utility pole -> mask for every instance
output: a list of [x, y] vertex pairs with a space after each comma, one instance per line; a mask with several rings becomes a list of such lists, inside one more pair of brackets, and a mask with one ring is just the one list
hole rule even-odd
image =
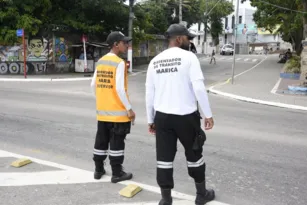
[[[133, 10], [134, 0], [129, 0], [129, 17], [128, 32], [128, 36], [132, 38], [133, 32], [133, 22], [134, 14]], [[130, 73], [132, 72], [132, 68], [133, 62], [132, 63], [133, 59], [132, 57], [133, 53], [132, 46], [132, 41], [130, 41], [129, 44], [127, 60], [128, 60], [130, 65], [129, 67], [129, 71]]]
[[182, 0], [179, 0], [179, 23], [183, 22], [182, 21]]
[[233, 58], [232, 73], [232, 85], [234, 82], [234, 78], [235, 62], [236, 52], [236, 48], [237, 32], [238, 20], [239, 6], [239, 2], [240, 4], [239, 0], [237, 0], [236, 12], [235, 21], [234, 39], [234, 49]]

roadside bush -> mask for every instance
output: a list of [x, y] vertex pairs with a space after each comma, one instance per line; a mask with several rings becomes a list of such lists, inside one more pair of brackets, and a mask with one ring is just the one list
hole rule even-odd
[[288, 73], [300, 73], [301, 71], [301, 60], [300, 56], [294, 56], [286, 62], [285, 67], [285, 71]]

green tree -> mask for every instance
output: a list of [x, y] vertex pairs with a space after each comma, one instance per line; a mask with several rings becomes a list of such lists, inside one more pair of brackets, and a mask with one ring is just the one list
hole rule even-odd
[[6, 1], [0, 1], [0, 8], [1, 6], [0, 15], [0, 42], [2, 45], [11, 44], [17, 41], [16, 32], [17, 29], [24, 28], [27, 33], [34, 35], [38, 33], [40, 29], [47, 17], [46, 14], [51, 8], [51, 0], [39, 0], [41, 1], [33, 0], [8, 0]]
[[[212, 34], [214, 40], [217, 46], [218, 42], [219, 43], [218, 39], [219, 35], [223, 32], [223, 28], [222, 19], [228, 15], [233, 12], [233, 7], [232, 3], [227, 1], [228, 0], [223, 0], [216, 4], [216, 1], [209, 1], [206, 5], [206, 0], [183, 0], [182, 9], [183, 21], [186, 21], [188, 27], [194, 23], [206, 23], [205, 14], [207, 4], [209, 12], [213, 7], [213, 9], [208, 16], [208, 21], [207, 32]], [[178, 11], [179, 7], [179, 0], [150, 0], [143, 2], [143, 6], [148, 8], [148, 12], [150, 13], [151, 22], [156, 26], [151, 28], [149, 31], [159, 34], [163, 34], [169, 25], [173, 23], [178, 23], [179, 21]], [[174, 19], [172, 16], [175, 8], [176, 13], [176, 17]]]
[[[219, 36], [223, 31], [223, 23], [222, 19], [229, 15], [230, 14], [234, 11], [233, 5], [232, 3], [225, 0], [222, 0], [222, 1], [216, 4], [215, 0], [213, 3], [213, 1], [208, 4], [208, 12], [211, 11], [208, 16], [208, 21], [210, 25], [208, 27], [208, 32], [210, 32], [213, 39], [215, 45], [218, 45], [219, 43]], [[212, 11], [211, 9], [212, 7]]]

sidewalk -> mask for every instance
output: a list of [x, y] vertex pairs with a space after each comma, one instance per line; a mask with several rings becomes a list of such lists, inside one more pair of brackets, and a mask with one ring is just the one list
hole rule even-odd
[[[93, 73], [94, 72], [89, 72], [91, 73], [69, 73], [49, 74], [35, 74], [27, 75], [27, 78], [25, 79], [23, 74], [10, 74], [0, 75], [0, 81], [77, 81], [88, 80], [92, 79]], [[138, 73], [138, 72], [142, 72], [147, 70], [148, 65], [137, 65], [139, 66], [134, 66], [133, 69], [132, 73], [129, 73], [129, 75], [134, 75]]]
[[227, 82], [214, 86], [209, 89], [210, 92], [232, 98], [245, 101], [281, 107], [297, 109], [302, 110], [307, 110], [307, 96], [299, 95], [291, 95], [281, 94], [286, 92], [288, 84], [298, 83], [298, 81], [288, 80], [278, 78], [284, 64], [277, 64], [278, 56], [274, 55], [269, 55], [266, 60], [252, 68], [248, 71], [240, 74], [236, 76], [234, 80], [234, 84], [231, 84], [231, 80], [228, 80]]

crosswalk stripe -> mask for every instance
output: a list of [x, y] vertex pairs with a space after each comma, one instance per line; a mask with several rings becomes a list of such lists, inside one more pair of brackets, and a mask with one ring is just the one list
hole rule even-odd
[[243, 58], [237, 58], [236, 61], [238, 61], [242, 59]]
[[256, 59], [251, 60], [254, 62], [258, 60]]
[[[26, 158], [36, 163], [47, 166], [57, 168], [62, 170], [35, 172], [0, 172], [0, 187], [5, 186], [22, 186], [33, 185], [64, 184], [87, 183], [103, 183], [111, 181], [111, 176], [104, 175], [102, 179], [98, 180], [93, 179], [93, 172], [60, 164], [53, 162], [43, 160], [32, 157], [21, 155], [9, 152], [0, 149], [0, 158], [7, 157], [22, 158]], [[190, 195], [175, 191], [172, 191], [172, 197], [179, 199], [176, 204], [181, 205], [193, 205], [194, 203], [195, 196]], [[155, 193], [160, 194], [160, 188], [154, 186], [128, 180], [117, 183], [123, 185], [135, 184], [139, 186], [145, 190]], [[139, 203], [125, 204], [121, 204], [117, 203], [113, 205], [152, 205], [157, 203], [140, 202]], [[209, 205], [230, 205], [221, 202], [215, 201], [206, 204]]]
[[249, 59], [250, 58], [246, 58], [245, 60], [244, 58], [244, 61], [248, 61]]

